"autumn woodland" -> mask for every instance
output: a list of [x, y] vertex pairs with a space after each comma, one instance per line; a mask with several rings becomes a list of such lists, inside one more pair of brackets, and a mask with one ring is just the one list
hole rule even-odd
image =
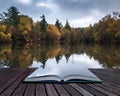
[[41, 17], [40, 15], [40, 20], [39, 20], [36, 22], [34, 22], [32, 18], [19, 12], [19, 11], [15, 6], [11, 6], [4, 12], [0, 14], [0, 43], [10, 42], [11, 43], [15, 43], [38, 42], [57, 42], [64, 43], [62, 42], [72, 43], [78, 43], [82, 42], [89, 43], [97, 43], [104, 44], [108, 43], [108, 44], [112, 43], [116, 43], [119, 44], [120, 42], [120, 15], [118, 12], [114, 12], [111, 14], [107, 15], [100, 20], [96, 23], [92, 25], [91, 24], [87, 27], [82, 28], [82, 27], [75, 28], [71, 27], [70, 23], [67, 19], [65, 25], [62, 25], [62, 22], [58, 19], [57, 18], [54, 24], [49, 24], [49, 22], [47, 22], [44, 13]]

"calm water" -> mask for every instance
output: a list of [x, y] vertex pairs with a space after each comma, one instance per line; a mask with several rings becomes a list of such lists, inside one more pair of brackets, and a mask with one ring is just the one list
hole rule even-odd
[[55, 64], [74, 64], [72, 65], [78, 64], [83, 68], [119, 68], [120, 66], [120, 46], [116, 45], [111, 45], [113, 46], [107, 45], [109, 46], [93, 45], [87, 45], [83, 44], [75, 45], [62, 44], [64, 45], [56, 44], [34, 44], [19, 45], [4, 44], [0, 45], [0, 67], [40, 67], [43, 69], [47, 68], [47, 66], [52, 65], [50, 66], [55, 66]]

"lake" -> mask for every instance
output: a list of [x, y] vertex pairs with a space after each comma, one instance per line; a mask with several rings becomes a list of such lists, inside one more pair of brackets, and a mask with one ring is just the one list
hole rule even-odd
[[10, 44], [1, 44], [0, 47], [0, 66], [1, 68], [8, 67], [40, 67], [44, 69], [48, 67], [45, 66], [52, 64], [50, 65], [53, 66], [56, 64], [69, 64], [78, 64], [83, 68], [119, 68], [120, 66], [120, 46], [118, 45], [104, 45], [86, 44], [79, 44], [75, 45], [63, 44], [34, 44], [30, 43], [32, 44], [18, 44], [14, 45]]

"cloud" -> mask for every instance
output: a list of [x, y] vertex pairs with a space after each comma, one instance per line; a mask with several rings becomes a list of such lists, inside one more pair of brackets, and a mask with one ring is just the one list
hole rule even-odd
[[59, 19], [63, 24], [64, 26], [66, 19], [68, 19], [71, 25], [76, 26], [87, 26], [92, 23], [93, 24], [99, 20], [103, 17], [108, 14], [110, 14], [114, 11], [120, 11], [120, 5], [119, 7], [120, 1], [120, 0], [10, 0], [8, 1], [4, 0], [0, 0], [0, 4], [1, 8], [0, 13], [5, 11], [11, 6], [16, 6], [22, 14], [24, 14], [28, 15], [34, 19], [36, 22], [36, 20], [40, 20], [40, 16], [44, 13], [49, 24], [50, 23], [55, 23], [56, 19]]
[[38, 7], [45, 8], [42, 10], [48, 9], [52, 11], [53, 12], [59, 11], [58, 10], [58, 6], [55, 6], [57, 5], [52, 2], [47, 3], [49, 2], [37, 2], [36, 5]]
[[109, 0], [110, 1], [106, 0], [54, 0], [54, 2], [62, 9], [60, 10], [64, 9], [64, 11], [69, 11], [87, 13], [87, 12], [90, 13], [91, 11], [95, 9], [96, 11], [96, 9], [102, 12], [103, 11], [104, 12], [109, 10], [110, 8], [112, 12], [112, 10], [120, 9], [119, 5], [120, 1], [118, 0], [113, 0], [115, 1]]
[[17, 0], [21, 3], [24, 4], [31, 4], [32, 2], [32, 0]]
[[71, 20], [70, 24], [73, 26], [77, 26], [78, 27], [80, 26], [83, 27], [87, 26], [91, 23], [89, 22], [93, 22], [93, 20], [95, 24], [95, 22], [93, 18], [94, 17], [86, 17], [88, 18], [77, 19]]
[[[108, 14], [110, 14], [114, 11], [120, 11], [120, 5], [119, 7], [120, 1], [120, 0], [113, 0], [115, 1], [109, 0], [110, 1], [106, 0], [53, 0], [55, 4], [59, 7], [59, 13], [54, 15], [63, 17], [64, 19], [68, 19], [74, 27], [75, 26], [87, 26], [92, 23], [93, 24], [97, 22], [103, 17]], [[60, 12], [61, 13], [62, 13], [63, 16], [61, 16]]]

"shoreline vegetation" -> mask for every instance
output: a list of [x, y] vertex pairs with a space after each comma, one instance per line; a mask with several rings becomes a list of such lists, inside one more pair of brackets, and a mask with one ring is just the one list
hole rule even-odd
[[68, 20], [66, 20], [66, 23], [64, 27], [58, 18], [55, 23], [56, 24], [48, 24], [48, 23], [45, 18], [45, 14], [40, 17], [40, 21], [34, 22], [33, 22], [32, 18], [19, 12], [19, 11], [16, 7], [12, 6], [7, 9], [7, 12], [0, 13], [0, 43], [22, 43], [33, 42], [31, 43], [42, 42], [61, 42], [59, 43], [65, 42], [73, 44], [74, 43], [78, 43], [82, 42], [89, 43], [111, 44], [112, 43], [119, 44], [120, 42], [120, 13], [114, 11], [112, 15], [108, 15], [102, 18], [99, 22], [92, 25], [91, 24], [87, 27], [83, 28], [72, 28]]

